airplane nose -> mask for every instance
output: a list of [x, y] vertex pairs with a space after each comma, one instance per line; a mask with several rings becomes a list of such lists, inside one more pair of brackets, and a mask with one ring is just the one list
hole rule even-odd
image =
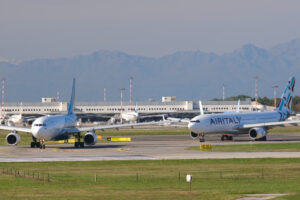
[[32, 128], [32, 134], [35, 138], [39, 138], [40, 127], [36, 127]]
[[191, 122], [189, 122], [188, 125], [188, 129], [192, 130], [195, 125], [195, 123]]

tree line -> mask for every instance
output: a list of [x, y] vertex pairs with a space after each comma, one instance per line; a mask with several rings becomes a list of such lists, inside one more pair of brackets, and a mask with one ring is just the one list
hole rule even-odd
[[[238, 101], [240, 99], [242, 101], [244, 101], [250, 99], [251, 101], [255, 101], [255, 99], [247, 95], [236, 95], [238, 96], [233, 96], [226, 98], [225, 97], [225, 101]], [[263, 97], [258, 97], [258, 102], [261, 104], [269, 106], [274, 106], [274, 100], [273, 98]], [[292, 110], [296, 111], [300, 111], [300, 96], [295, 96], [292, 101]], [[222, 101], [222, 99], [215, 98], [211, 100], [214, 101]], [[280, 98], [277, 98], [276, 101], [277, 107], [280, 101]]]

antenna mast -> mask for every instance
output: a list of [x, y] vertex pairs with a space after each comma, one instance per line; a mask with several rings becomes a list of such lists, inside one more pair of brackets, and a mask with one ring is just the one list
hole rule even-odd
[[132, 82], [133, 78], [131, 76], [129, 80], [130, 80], [130, 110], [132, 110]]
[[258, 98], [258, 76], [256, 76], [254, 77], [255, 83], [255, 100], [257, 104]]
[[5, 82], [6, 78], [4, 76], [2, 79], [2, 104], [1, 115], [3, 119], [5, 117], [4, 106], [4, 96]]
[[122, 88], [120, 89], [121, 101], [121, 113], [123, 110], [123, 92], [125, 89], [126, 88]]
[[106, 102], [106, 86], [104, 86], [104, 102]]
[[57, 96], [56, 101], [59, 102], [60, 97], [60, 93], [58, 88], [57, 92]]
[[224, 102], [225, 98], [225, 85], [223, 83], [222, 88], [222, 99]]
[[274, 94], [274, 107], [276, 108], [277, 107], [276, 98], [276, 93], [278, 86], [276, 85], [272, 87], [274, 91], [273, 90]]

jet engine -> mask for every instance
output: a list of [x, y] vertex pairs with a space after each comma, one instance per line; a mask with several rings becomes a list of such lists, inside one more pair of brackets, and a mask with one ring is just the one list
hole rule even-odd
[[96, 134], [94, 133], [96, 132], [91, 131], [93, 132], [87, 132], [84, 137], [84, 141], [85, 145], [94, 145], [98, 142], [98, 138]]
[[16, 132], [13, 132], [9, 133], [6, 137], [6, 143], [9, 145], [17, 145], [20, 141], [21, 137]]
[[200, 135], [191, 131], [190, 134], [191, 138], [193, 139], [197, 139], [199, 136]]
[[257, 128], [253, 128], [249, 130], [249, 135], [251, 139], [259, 139], [265, 137], [267, 134], [266, 130], [263, 128], [259, 127]]

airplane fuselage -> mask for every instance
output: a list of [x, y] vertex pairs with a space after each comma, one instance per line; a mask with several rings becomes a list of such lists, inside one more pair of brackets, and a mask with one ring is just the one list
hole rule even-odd
[[9, 121], [12, 121], [14, 123], [22, 123], [23, 121], [23, 117], [20, 113], [19, 115], [12, 115], [9, 119]]
[[129, 111], [131, 112], [122, 112], [121, 114], [121, 118], [126, 121], [132, 122], [136, 122], [138, 118], [138, 113], [134, 111]]
[[285, 120], [286, 116], [282, 113], [277, 111], [272, 111], [270, 112], [264, 112], [242, 113], [219, 114], [214, 114], [200, 115], [195, 117], [189, 122], [188, 127], [192, 132], [200, 134], [201, 133], [231, 133], [235, 134], [239, 132], [237, 128], [241, 125], [246, 124], [252, 124], [272, 122], [276, 122]]
[[34, 121], [31, 128], [33, 136], [38, 139], [43, 140], [58, 140], [63, 138], [64, 134], [63, 130], [66, 128], [70, 128], [75, 127], [77, 118], [76, 115], [72, 114], [66, 114], [68, 115], [63, 115], [45, 116], [38, 118]]

